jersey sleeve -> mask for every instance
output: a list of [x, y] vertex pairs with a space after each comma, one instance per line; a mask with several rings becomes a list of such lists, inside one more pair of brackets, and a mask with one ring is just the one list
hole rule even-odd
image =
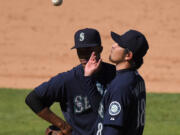
[[129, 93], [129, 88], [124, 87], [120, 87], [115, 90], [108, 90], [107, 94], [105, 99], [106, 99], [104, 103], [105, 109], [104, 120], [103, 124], [105, 125], [118, 126], [122, 127], [125, 123], [125, 122], [127, 115], [127, 110], [128, 110], [131, 98], [130, 94]]
[[35, 89], [36, 94], [41, 98], [41, 99], [46, 100], [46, 101], [48, 105], [52, 104], [52, 103], [57, 101], [64, 102], [64, 98], [66, 97], [62, 95], [64, 95], [66, 91], [65, 90], [65, 85], [66, 79], [68, 74], [66, 73], [62, 73], [60, 74], [59, 74], [52, 78], [48, 81], [43, 83], [37, 87]]
[[102, 135], [123, 135], [123, 131], [120, 127], [116, 126], [104, 126], [103, 129]]

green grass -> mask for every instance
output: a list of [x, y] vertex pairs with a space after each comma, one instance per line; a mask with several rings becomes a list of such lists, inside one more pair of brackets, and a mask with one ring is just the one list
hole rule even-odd
[[144, 135], [180, 135], [180, 94], [148, 94], [147, 97], [147, 101], [146, 118], [146, 122]]
[[[50, 124], [48, 123], [37, 116], [26, 106], [25, 101], [24, 103], [25, 98], [30, 91], [28, 90], [6, 89], [1, 88], [0, 91], [0, 135], [44, 135], [45, 128]], [[144, 131], [144, 135], [180, 135], [179, 124], [180, 126], [180, 94], [152, 94], [148, 93], [147, 96], [146, 120], [145, 130]], [[61, 116], [63, 115], [60, 111], [59, 106], [60, 105], [56, 104], [52, 106], [52, 110], [54, 111]]]
[[[30, 91], [28, 90], [5, 89], [0, 89], [0, 135], [44, 135], [45, 129], [48, 127], [49, 123], [48, 123], [37, 116], [31, 111], [25, 103], [25, 98]], [[61, 115], [62, 115], [59, 108], [59, 104], [55, 104], [52, 106], [52, 110]]]

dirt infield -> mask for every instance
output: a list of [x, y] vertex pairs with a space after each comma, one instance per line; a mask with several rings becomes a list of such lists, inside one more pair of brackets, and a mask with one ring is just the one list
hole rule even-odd
[[50, 77], [55, 75], [60, 72], [66, 71], [79, 63], [75, 51], [70, 49], [74, 44], [74, 32], [80, 28], [91, 27], [98, 29], [102, 37], [102, 41], [104, 48], [102, 56], [104, 61], [108, 61], [108, 55], [113, 42], [110, 37], [110, 31], [114, 31], [118, 33], [123, 33], [129, 29], [136, 29], [144, 33], [149, 41], [150, 49], [145, 59], [145, 63], [140, 71], [146, 80], [147, 90], [152, 92], [180, 92], [180, 56], [179, 52], [180, 48], [180, 1], [178, 0], [94, 0], [64, 0], [62, 6], [58, 7], [53, 7], [50, 0], [12, 0], [10, 1], [1, 1], [0, 6], [0, 83], [0, 87], [21, 88], [33, 88], [42, 82], [47, 81]]

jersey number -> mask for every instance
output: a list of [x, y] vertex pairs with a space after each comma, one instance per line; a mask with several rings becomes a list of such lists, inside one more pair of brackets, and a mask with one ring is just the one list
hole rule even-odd
[[142, 100], [138, 101], [138, 115], [137, 124], [137, 128], [141, 126], [144, 126], [145, 122], [145, 99], [140, 99]]
[[96, 135], [102, 135], [103, 126], [101, 122], [99, 123], [98, 124], [98, 129]]

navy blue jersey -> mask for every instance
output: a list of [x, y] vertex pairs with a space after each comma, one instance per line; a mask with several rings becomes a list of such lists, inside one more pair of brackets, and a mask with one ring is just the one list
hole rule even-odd
[[[49, 106], [55, 102], [59, 102], [63, 113], [66, 120], [73, 128], [73, 130], [72, 135], [92, 135], [94, 131], [93, 127], [95, 124], [98, 115], [96, 111], [93, 111], [93, 110], [88, 99], [86, 90], [87, 86], [83, 84], [84, 78], [84, 71], [82, 65], [80, 65], [67, 72], [61, 73], [54, 77], [49, 80], [49, 81], [42, 84], [36, 88], [35, 87], [35, 91], [41, 98], [46, 99], [47, 103], [48, 107]], [[99, 91], [102, 91], [106, 88], [108, 83], [114, 78], [115, 74], [115, 68], [112, 64], [102, 63], [102, 67], [100, 71], [96, 74], [93, 77], [99, 89], [103, 89]]]
[[145, 121], [145, 115], [146, 97], [146, 93], [144, 81], [137, 71], [133, 70], [126, 69], [124, 70], [117, 71], [117, 75], [108, 87], [107, 91], [104, 96], [100, 105], [99, 110], [99, 117], [96, 124], [95, 134], [97, 135], [101, 135], [103, 132], [103, 126], [119, 127], [122, 131], [123, 135], [142, 135], [144, 127]]

